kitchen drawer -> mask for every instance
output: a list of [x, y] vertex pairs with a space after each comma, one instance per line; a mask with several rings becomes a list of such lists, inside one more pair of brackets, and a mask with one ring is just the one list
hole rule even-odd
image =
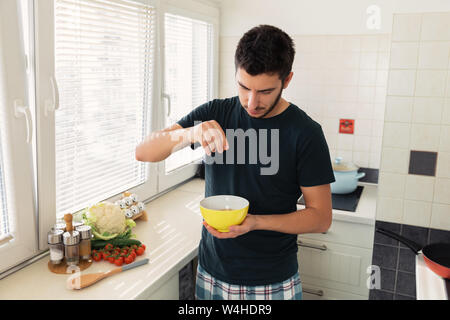
[[368, 296], [358, 295], [346, 292], [318, 286], [313, 284], [305, 283], [302, 282], [303, 294], [303, 300], [368, 300]]
[[322, 241], [308, 239], [303, 241], [297, 254], [299, 266], [299, 271], [302, 282], [312, 284], [316, 286], [368, 297], [369, 293], [367, 286], [367, 280], [370, 276], [366, 272], [367, 268], [371, 265], [372, 257], [372, 249], [349, 246]]
[[332, 224], [329, 230], [325, 233], [312, 233], [302, 234], [297, 237], [300, 239], [310, 239], [314, 240], [330, 242], [359, 247], [364, 248], [371, 249], [373, 248], [374, 232], [374, 226], [362, 224], [351, 222], [337, 221], [333, 220]]

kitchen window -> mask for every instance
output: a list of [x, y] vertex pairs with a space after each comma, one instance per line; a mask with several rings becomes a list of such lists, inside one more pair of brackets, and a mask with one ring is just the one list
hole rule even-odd
[[[218, 49], [218, 12], [207, 8], [203, 8], [203, 13], [209, 9], [209, 14], [201, 14], [188, 7], [185, 1], [184, 7], [176, 7], [169, 5], [164, 6], [161, 16], [162, 23], [161, 28], [164, 40], [163, 53], [163, 89], [164, 107], [163, 127], [168, 127], [172, 125], [199, 105], [218, 97], [217, 83]], [[194, 174], [204, 154], [204, 149], [198, 148], [194, 151], [188, 147], [173, 154], [160, 164], [158, 190], [162, 191], [185, 180]]]
[[0, 273], [32, 257], [38, 253], [36, 241], [37, 237], [35, 197], [34, 192], [33, 143], [33, 123], [27, 91], [27, 67], [23, 40], [25, 35], [25, 30], [20, 13], [22, 8], [19, 1], [0, 1]]
[[150, 132], [162, 129], [180, 118], [197, 106], [217, 97], [218, 61], [218, 26], [219, 12], [217, 4], [211, 5], [204, 1], [164, 0], [34, 0], [34, 44], [36, 120], [36, 159], [39, 250], [47, 249], [46, 233], [66, 213], [78, 213], [86, 207], [100, 201], [116, 201], [126, 190], [135, 193], [141, 202], [194, 176], [198, 166], [196, 162], [203, 156], [199, 151], [185, 150], [161, 163], [141, 163], [135, 159], [135, 148]]
[[[212, 95], [211, 85], [212, 57], [212, 24], [198, 20], [192, 19], [177, 15], [165, 13], [165, 65], [165, 84], [164, 82], [165, 93], [170, 100], [171, 107], [166, 116], [166, 126], [172, 125], [178, 120], [194, 108], [211, 99]], [[202, 157], [204, 153], [203, 148], [199, 148], [193, 152], [189, 149], [184, 149], [171, 155], [166, 161], [165, 173], [168, 173]]]
[[[194, 176], [202, 153], [188, 150], [182, 155], [160, 163], [142, 163], [135, 160], [135, 148], [150, 132], [163, 129], [189, 112], [198, 105], [218, 97], [218, 29], [219, 13], [218, 4], [202, 0], [1, 0], [0, 5], [0, 274], [47, 249], [47, 231], [66, 213], [79, 213], [81, 209], [100, 201], [115, 201], [126, 191], [134, 192], [142, 202]], [[173, 49], [166, 51], [165, 45]]]

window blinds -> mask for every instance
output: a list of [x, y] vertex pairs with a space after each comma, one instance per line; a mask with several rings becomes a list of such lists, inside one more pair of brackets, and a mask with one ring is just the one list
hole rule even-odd
[[147, 177], [146, 165], [135, 160], [135, 147], [148, 133], [151, 102], [155, 34], [154, 33], [155, 12], [153, 7], [135, 2], [123, 0], [55, 0], [55, 70], [60, 96], [60, 107], [55, 114], [56, 174], [56, 204], [57, 216], [77, 211], [91, 204], [115, 195], [145, 182]]
[[[212, 98], [212, 57], [213, 49], [212, 36], [213, 28], [212, 24], [203, 21], [191, 19], [186, 17], [165, 13], [165, 20], [165, 93], [170, 96], [171, 104], [170, 113], [168, 117], [167, 126], [171, 125], [198, 106], [208, 101]], [[194, 153], [188, 148], [172, 154], [166, 161], [166, 172], [171, 171], [196, 159], [200, 158], [203, 153], [202, 148], [198, 148]]]

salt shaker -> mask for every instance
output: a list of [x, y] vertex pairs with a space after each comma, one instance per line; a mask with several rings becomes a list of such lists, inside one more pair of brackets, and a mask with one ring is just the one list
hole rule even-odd
[[62, 236], [64, 232], [63, 230], [59, 230], [52, 228], [48, 233], [48, 243], [50, 251], [50, 259], [51, 263], [55, 265], [61, 263], [64, 257], [64, 248]]

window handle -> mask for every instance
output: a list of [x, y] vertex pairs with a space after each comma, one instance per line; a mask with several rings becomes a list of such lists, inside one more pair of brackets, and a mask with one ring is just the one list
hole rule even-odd
[[171, 99], [169, 94], [167, 94], [163, 93], [163, 98], [167, 99], [168, 103], [167, 117], [170, 117], [171, 111]]
[[26, 138], [27, 143], [31, 143], [33, 130], [33, 126], [32, 122], [31, 113], [29, 107], [23, 105], [23, 101], [19, 99], [15, 99], [17, 100], [14, 100], [14, 109], [15, 117], [18, 118], [25, 117], [27, 126], [27, 140]]
[[60, 104], [59, 103], [59, 92], [56, 80], [53, 74], [50, 78], [50, 82], [52, 87], [52, 100], [47, 99], [45, 103], [45, 114], [46, 118], [48, 116], [48, 112], [53, 112], [59, 109]]

